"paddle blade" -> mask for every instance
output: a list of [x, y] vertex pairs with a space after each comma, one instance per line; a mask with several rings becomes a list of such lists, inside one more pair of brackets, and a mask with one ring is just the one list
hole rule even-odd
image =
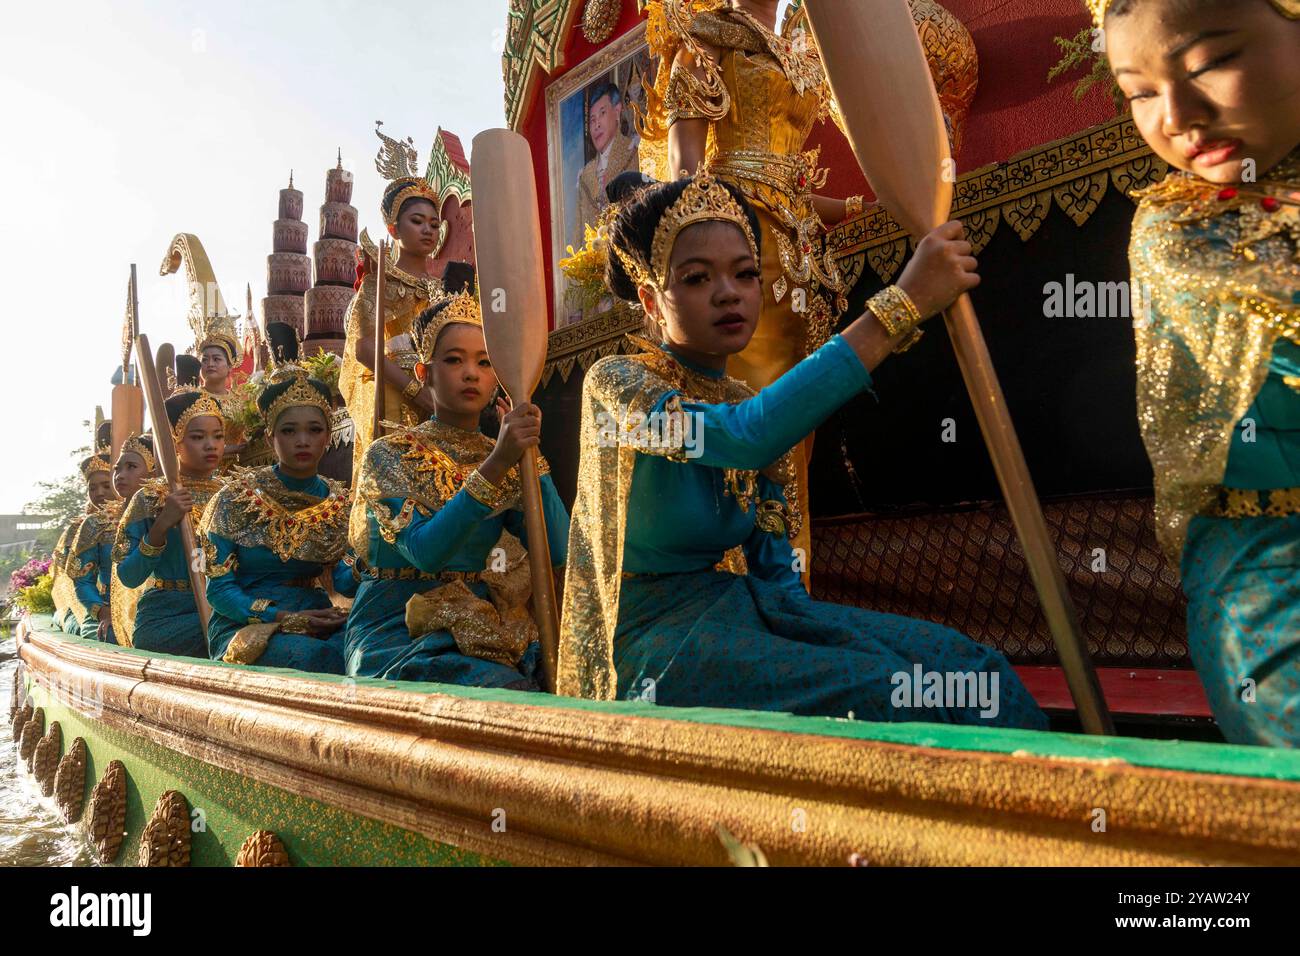
[[497, 378], [515, 403], [528, 402], [541, 377], [547, 351], [548, 327], [543, 255], [535, 182], [529, 145], [524, 136], [507, 129], [487, 129], [472, 139], [471, 186], [474, 191], [474, 247], [486, 344]]
[[906, 0], [807, 0], [805, 6], [827, 75], [858, 163], [880, 202], [908, 232], [919, 238], [950, 217], [954, 178], [945, 125], [927, 62]]
[[113, 386], [111, 394], [111, 460], [115, 462], [123, 444], [133, 434], [140, 435], [143, 431], [145, 404], [143, 389], [136, 385], [119, 385]]

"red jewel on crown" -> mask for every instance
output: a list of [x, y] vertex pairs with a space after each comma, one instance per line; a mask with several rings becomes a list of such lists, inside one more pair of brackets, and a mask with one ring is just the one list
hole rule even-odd
[[1217, 197], [1219, 201], [1228, 201], [1237, 197], [1238, 193], [1238, 189], [1231, 187], [1225, 187], [1218, 192]]
[[1263, 209], [1270, 213], [1276, 212], [1280, 207], [1281, 204], [1277, 198], [1270, 196], [1261, 199], [1260, 204]]

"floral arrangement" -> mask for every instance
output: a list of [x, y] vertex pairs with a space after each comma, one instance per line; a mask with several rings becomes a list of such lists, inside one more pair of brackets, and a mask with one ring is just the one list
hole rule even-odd
[[319, 347], [316, 355], [304, 358], [302, 364], [312, 378], [316, 379], [329, 386], [332, 397], [336, 400], [341, 399], [341, 394], [338, 386], [341, 367], [338, 356]]
[[589, 224], [584, 226], [584, 246], [576, 252], [572, 245], [566, 246], [567, 257], [560, 260], [558, 264], [562, 272], [571, 282], [566, 294], [566, 302], [569, 307], [586, 315], [595, 310], [602, 300], [608, 297], [609, 293], [605, 283], [605, 268], [607, 256], [607, 240], [604, 227], [594, 228]]
[[231, 393], [238, 401], [238, 411], [233, 417], [234, 423], [243, 427], [246, 438], [250, 440], [264, 430], [264, 423], [256, 401], [262, 384], [263, 374], [258, 372], [250, 376], [238, 373], [232, 377]]
[[51, 559], [33, 558], [20, 568], [10, 574], [10, 588], [15, 594], [14, 603], [19, 607], [31, 613], [51, 613], [54, 609], [52, 589]]
[[31, 587], [43, 576], [49, 573], [51, 566], [51, 559], [45, 558], [33, 558], [21, 567], [11, 572], [9, 586], [12, 591], [19, 591]]

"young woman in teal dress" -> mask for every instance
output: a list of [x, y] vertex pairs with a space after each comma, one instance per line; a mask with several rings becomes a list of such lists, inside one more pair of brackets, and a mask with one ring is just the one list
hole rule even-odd
[[[472, 295], [459, 293], [418, 314], [412, 324], [412, 339], [420, 358], [415, 375], [433, 390], [435, 413], [416, 427], [390, 426], [389, 434], [368, 447], [355, 493], [350, 538], [353, 549], [368, 565], [349, 616], [345, 648], [347, 671], [350, 675], [535, 690], [539, 663], [536, 631], [528, 611], [529, 571], [516, 538], [527, 544], [519, 495], [518, 460], [540, 440], [541, 410], [524, 403], [505, 414], [496, 441], [481, 433], [479, 419], [498, 385], [486, 352], [478, 303]], [[542, 460], [538, 462], [552, 564], [564, 565], [569, 519]]]
[[1145, 306], [1136, 318], [1139, 423], [1154, 472], [1156, 525], [1160, 543], [1179, 566], [1188, 600], [1188, 647], [1220, 728], [1229, 742], [1292, 747], [1300, 745], [1300, 56], [1300, 0], [1253, 0], [1195, 5], [1164, 0], [1093, 0], [1097, 26], [1106, 28], [1109, 58], [1144, 141], [1172, 168], [1167, 178], [1141, 192], [1130, 245], [1133, 286]]
[[87, 515], [73, 540], [69, 570], [82, 612], [76, 634], [110, 644], [114, 641], [112, 612], [113, 566], [113, 543], [126, 504], [149, 476], [145, 467], [135, 467], [134, 458], [143, 466], [146, 454], [152, 467], [152, 450], [133, 434], [123, 443], [116, 465], [108, 466], [108, 452], [103, 455], [104, 476], [109, 477], [113, 494]]
[[196, 528], [205, 506], [222, 485], [212, 477], [219, 467], [224, 448], [224, 426], [220, 404], [209, 394], [195, 391], [175, 394], [164, 402], [176, 449], [181, 487], [170, 492], [165, 478], [148, 481], [132, 496], [120, 523], [113, 549], [115, 572], [123, 588], [138, 589], [139, 595], [128, 632], [117, 626], [121, 616], [114, 614], [116, 643], [147, 650], [183, 656], [207, 658], [208, 650], [191, 587], [188, 571], [192, 556], [186, 554], [178, 525], [187, 513]]
[[[573, 516], [561, 630], [558, 691], [575, 697], [644, 699], [667, 705], [732, 707], [885, 721], [916, 720], [1043, 728], [1047, 721], [1001, 654], [937, 624], [812, 600], [802, 587], [790, 542], [800, 526], [789, 450], [839, 406], [871, 385], [870, 369], [920, 334], [916, 326], [979, 281], [960, 223], [947, 223], [923, 239], [898, 284], [870, 300], [868, 312], [758, 394], [725, 374], [727, 357], [746, 347], [761, 310], [759, 228], [752, 209], [731, 185], [702, 175], [649, 187], [624, 200], [611, 225], [608, 285], [617, 296], [639, 302], [660, 328], [660, 344], [641, 341], [641, 355], [607, 357], [593, 365], [584, 382], [579, 481]], [[937, 697], [915, 687], [917, 671], [927, 685], [929, 673], [969, 675], [983, 690]]]
[[347, 595], [356, 589], [352, 566], [341, 562], [346, 547], [350, 500], [347, 488], [318, 474], [318, 466], [330, 443], [330, 388], [294, 364], [277, 367], [257, 399], [278, 463], [237, 473], [208, 503], [199, 530], [206, 551], [207, 597], [212, 609], [208, 635], [210, 656], [215, 660], [333, 674], [343, 673], [342, 640], [347, 613], [334, 607], [318, 578], [331, 572], [336, 590]]
[[[107, 451], [101, 451], [84, 459], [79, 465], [86, 483], [88, 503], [85, 514], [78, 516], [61, 534], [52, 555], [52, 594], [55, 604], [54, 624], [67, 633], [92, 637], [98, 636], [98, 624], [108, 601], [107, 588], [100, 590], [100, 571], [106, 581], [111, 565], [107, 554], [101, 555], [97, 546], [105, 535], [105, 525], [109, 547], [121, 509], [121, 501], [115, 496], [112, 478], [112, 465]], [[79, 538], [80, 530], [89, 520], [94, 532]], [[116, 504], [116, 517], [110, 517], [105, 509], [111, 509]], [[84, 633], [89, 623], [94, 633]]]

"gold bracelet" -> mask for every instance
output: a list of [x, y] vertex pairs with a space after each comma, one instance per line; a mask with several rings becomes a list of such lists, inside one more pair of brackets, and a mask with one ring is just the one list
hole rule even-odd
[[403, 390], [404, 396], [412, 400], [423, 390], [424, 386], [418, 379], [413, 377], [409, 381]]
[[157, 548], [148, 543], [147, 537], [142, 537], [140, 541], [139, 548], [142, 555], [151, 558], [157, 557], [163, 554], [166, 549], [166, 544]]
[[848, 197], [845, 201], [845, 219], [851, 219], [861, 215], [864, 209], [864, 198], [861, 194]]
[[867, 307], [875, 316], [890, 337], [902, 336], [901, 340], [892, 351], [901, 353], [911, 348], [920, 339], [922, 332], [919, 326], [922, 320], [919, 311], [909, 296], [896, 285], [890, 285], [867, 301]]
[[300, 634], [308, 634], [310, 631], [310, 620], [306, 615], [299, 613], [292, 613], [286, 615], [280, 622], [280, 629], [283, 633]]
[[497, 509], [503, 503], [504, 493], [502, 489], [493, 484], [476, 469], [469, 474], [464, 483], [464, 488], [471, 497], [493, 510]]

